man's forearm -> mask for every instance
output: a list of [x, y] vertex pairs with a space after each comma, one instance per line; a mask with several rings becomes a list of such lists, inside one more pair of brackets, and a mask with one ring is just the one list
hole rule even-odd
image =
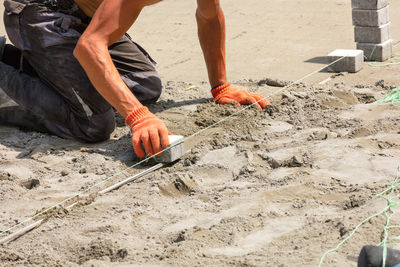
[[134, 108], [141, 106], [141, 104], [128, 88], [121, 78], [111, 59], [107, 45], [101, 43], [94, 40], [89, 40], [81, 39], [82, 43], [77, 45], [74, 54], [84, 69], [93, 85], [102, 96], [125, 118]]
[[152, 0], [142, 0], [142, 5], [137, 2], [128, 0], [105, 0], [96, 12], [90, 24], [81, 37], [74, 51], [74, 55], [83, 67], [91, 82], [96, 89], [110, 104], [116, 108], [121, 115], [125, 117], [133, 110], [142, 105], [125, 84], [119, 74], [113, 63], [107, 47], [118, 40], [129, 28], [137, 18], [145, 4]]
[[208, 73], [210, 85], [214, 87], [223, 83], [226, 82], [226, 77], [225, 32], [225, 19], [222, 10], [219, 5], [218, 1], [202, 1], [200, 0], [198, 10], [197, 8], [196, 16], [198, 28], [198, 33], [199, 39], [204, 56]]

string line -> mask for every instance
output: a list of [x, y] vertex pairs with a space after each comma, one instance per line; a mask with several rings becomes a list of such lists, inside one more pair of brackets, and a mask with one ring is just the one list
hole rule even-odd
[[394, 53], [392, 58], [391, 59], [390, 58], [391, 62], [384, 63], [380, 63], [372, 62], [368, 64], [369, 66], [374, 67], [382, 67], [394, 65], [400, 65], [400, 53]]
[[[381, 242], [378, 246], [383, 246], [383, 260], [382, 267], [385, 267], [387, 254], [387, 248], [388, 230], [392, 228], [400, 228], [400, 226], [390, 226], [390, 219], [394, 216], [395, 212], [394, 208], [400, 204], [392, 199], [400, 197], [398, 195], [394, 196], [390, 195], [394, 193], [395, 188], [400, 185], [398, 181], [400, 177], [400, 164], [397, 169], [397, 173], [396, 177], [392, 183], [390, 184], [390, 188], [383, 191], [375, 196], [374, 198], [382, 198], [386, 200], [388, 204], [385, 208], [378, 212], [372, 215], [365, 219], [357, 225], [347, 237], [340, 242], [336, 247], [329, 250], [324, 253], [321, 258], [318, 267], [321, 267], [327, 255], [331, 253], [336, 252], [340, 249], [342, 245], [346, 243], [349, 239], [353, 237], [360, 227], [373, 218], [377, 217], [383, 214], [386, 216], [386, 220], [384, 228], [384, 237]], [[384, 194], [388, 194], [387, 196]]]
[[375, 102], [375, 103], [379, 104], [386, 103], [391, 103], [393, 106], [398, 107], [400, 108], [400, 87], [396, 87], [398, 88], [391, 89], [393, 90], [382, 99]]

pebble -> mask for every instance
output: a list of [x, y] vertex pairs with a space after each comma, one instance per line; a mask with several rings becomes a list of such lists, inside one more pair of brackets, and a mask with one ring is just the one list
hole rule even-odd
[[306, 92], [294, 92], [293, 95], [299, 98], [302, 98], [300, 99], [306, 98], [307, 94]]
[[313, 132], [313, 136], [315, 140], [326, 140], [328, 137], [328, 133], [327, 131], [319, 130], [320, 131], [315, 131]]
[[293, 102], [295, 99], [295, 97], [290, 94], [291, 93], [285, 92], [283, 93], [282, 94], [282, 98], [286, 98], [291, 102]]

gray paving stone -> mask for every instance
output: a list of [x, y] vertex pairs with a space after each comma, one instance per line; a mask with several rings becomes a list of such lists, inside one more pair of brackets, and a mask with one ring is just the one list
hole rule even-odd
[[177, 160], [182, 157], [185, 153], [184, 146], [184, 141], [183, 143], [184, 138], [183, 136], [175, 135], [170, 135], [169, 138], [170, 146], [171, 148], [163, 152], [161, 156], [156, 156], [154, 159], [158, 162], [169, 163]]
[[380, 9], [388, 5], [389, 5], [389, 0], [352, 0], [351, 2], [352, 8], [359, 9], [364, 9], [375, 10]]
[[330, 66], [329, 68], [331, 71], [338, 72], [349, 72], [353, 73], [357, 72], [362, 69], [362, 68], [364, 61], [364, 54], [362, 50], [351, 50], [337, 49], [330, 53], [328, 56], [329, 61], [332, 62], [341, 58], [344, 57], [344, 58]]
[[390, 39], [390, 22], [379, 27], [366, 27], [356, 26], [354, 27], [354, 31], [355, 41], [359, 43], [382, 43]]
[[378, 10], [371, 10], [353, 9], [352, 12], [353, 25], [358, 26], [363, 26], [372, 27], [381, 26], [390, 22], [389, 10], [389, 6], [384, 7]]
[[392, 57], [393, 49], [393, 44], [392, 40], [389, 40], [385, 42], [380, 44], [368, 43], [357, 43], [357, 49], [365, 51], [364, 52], [364, 53], [366, 60], [371, 61], [379, 61], [381, 62], [386, 60]]

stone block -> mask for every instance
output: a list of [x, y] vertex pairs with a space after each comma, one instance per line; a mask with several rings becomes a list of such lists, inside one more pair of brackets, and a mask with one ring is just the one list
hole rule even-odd
[[379, 27], [366, 27], [356, 26], [354, 27], [354, 31], [355, 41], [359, 43], [382, 43], [390, 39], [390, 22]]
[[375, 10], [380, 9], [389, 5], [389, 0], [352, 0], [351, 2], [352, 8], [357, 9], [364, 9]]
[[358, 26], [373, 27], [377, 27], [381, 26], [390, 22], [389, 10], [389, 6], [384, 7], [378, 10], [371, 10], [353, 9], [352, 12], [353, 25]]
[[381, 62], [386, 60], [392, 57], [393, 49], [393, 44], [392, 40], [389, 40], [385, 42], [380, 44], [366, 43], [357, 43], [357, 49], [365, 51], [364, 52], [364, 53], [366, 60], [371, 61], [379, 61]]
[[184, 146], [184, 138], [183, 136], [175, 135], [169, 135], [170, 148], [163, 152], [161, 156], [157, 156], [153, 159], [158, 162], [169, 163], [177, 160], [182, 157], [185, 153]]
[[362, 50], [350, 50], [338, 49], [331, 52], [328, 56], [328, 58], [331, 63], [343, 57], [345, 57], [328, 68], [332, 71], [337, 72], [349, 72], [353, 73], [357, 72], [362, 69], [362, 68], [364, 61], [364, 54]]

